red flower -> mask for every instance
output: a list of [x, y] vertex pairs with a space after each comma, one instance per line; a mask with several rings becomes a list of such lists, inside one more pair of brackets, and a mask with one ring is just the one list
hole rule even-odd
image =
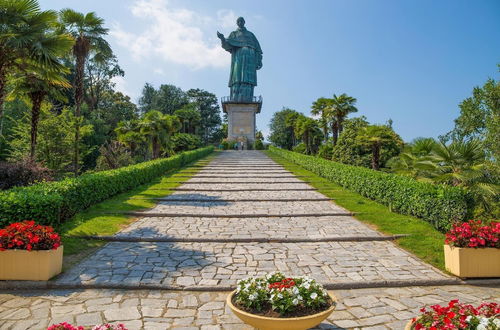
[[500, 222], [492, 222], [488, 225], [484, 225], [480, 220], [476, 221], [472, 220], [466, 223], [454, 224], [450, 230], [446, 235], [445, 243], [457, 247], [469, 247], [473, 248], [484, 247], [500, 248]]
[[24, 249], [29, 251], [34, 250], [45, 250], [56, 249], [61, 245], [60, 236], [53, 232], [53, 227], [37, 225], [34, 221], [25, 221], [23, 222], [13, 223], [2, 229], [0, 229], [0, 251], [7, 249]]

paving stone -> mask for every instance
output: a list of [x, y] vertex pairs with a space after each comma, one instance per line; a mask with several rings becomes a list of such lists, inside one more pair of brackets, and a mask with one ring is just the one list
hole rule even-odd
[[76, 321], [78, 325], [85, 326], [92, 326], [103, 323], [103, 321], [100, 313], [95, 312], [93, 313], [87, 313], [79, 315], [76, 316]]
[[127, 307], [125, 308], [114, 309], [106, 310], [104, 311], [104, 315], [107, 321], [114, 321], [131, 320], [138, 319], [141, 317], [136, 307]]

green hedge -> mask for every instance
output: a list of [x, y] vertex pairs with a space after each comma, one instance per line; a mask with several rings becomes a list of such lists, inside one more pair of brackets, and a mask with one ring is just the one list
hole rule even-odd
[[437, 185], [430, 183], [419, 182], [411, 178], [394, 174], [376, 171], [367, 168], [347, 165], [312, 156], [308, 156], [270, 146], [271, 152], [303, 167], [328, 180], [336, 183], [363, 196], [390, 207], [392, 211], [421, 218], [433, 224], [434, 227], [441, 231], [446, 231], [453, 221], [463, 221], [470, 215], [472, 208], [472, 201], [470, 195], [462, 189], [443, 185]]
[[12, 222], [35, 219], [40, 224], [56, 226], [68, 219], [78, 212], [115, 195], [149, 182], [170, 170], [179, 168], [193, 161], [208, 155], [213, 151], [213, 146], [182, 153], [172, 157], [159, 159], [117, 169], [83, 175], [77, 178], [71, 178], [55, 182], [42, 183], [26, 187], [13, 188], [0, 193], [0, 228]]

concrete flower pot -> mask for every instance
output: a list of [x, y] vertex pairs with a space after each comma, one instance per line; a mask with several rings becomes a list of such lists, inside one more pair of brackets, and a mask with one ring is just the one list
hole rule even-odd
[[[232, 302], [232, 297], [236, 292], [234, 291], [227, 296], [227, 304], [234, 314], [245, 323], [261, 330], [303, 330], [311, 328], [319, 324], [331, 314], [335, 308], [334, 304], [328, 309], [324, 311], [311, 315], [301, 317], [285, 318], [277, 318], [260, 316], [243, 311], [234, 306]], [[333, 301], [337, 301], [334, 296], [330, 295]]]
[[412, 330], [412, 327], [413, 323], [411, 319], [406, 325], [404, 329], [405, 330]]
[[18, 250], [8, 250], [0, 251], [0, 280], [26, 280], [43, 281], [48, 280], [52, 277], [60, 273], [62, 269], [63, 251], [63, 245], [54, 250], [40, 250], [36, 251]]
[[445, 265], [446, 270], [457, 276], [466, 278], [475, 277], [500, 277], [500, 249], [494, 248], [461, 248], [444, 245]]

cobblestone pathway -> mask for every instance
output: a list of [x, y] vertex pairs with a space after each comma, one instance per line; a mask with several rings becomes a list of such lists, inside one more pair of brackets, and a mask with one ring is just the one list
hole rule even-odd
[[[0, 293], [0, 329], [43, 329], [50, 324], [69, 321], [84, 325], [121, 321], [130, 329], [165, 329], [170, 328], [201, 329], [247, 329], [227, 309], [224, 302], [227, 292], [221, 292], [234, 286], [238, 279], [278, 270], [294, 275], [309, 274], [331, 288], [342, 288], [378, 285], [385, 288], [338, 290], [332, 291], [341, 301], [334, 313], [320, 328], [404, 329], [404, 324], [424, 305], [446, 302], [453, 298], [475, 303], [500, 297], [500, 289], [465, 286], [416, 287], [422, 281], [447, 283], [451, 278], [398, 247], [386, 237], [353, 218], [348, 211], [338, 206], [307, 184], [307, 178], [298, 178], [260, 152], [223, 152], [172, 194], [159, 200], [156, 207], [145, 212], [143, 217], [114, 236], [118, 241], [111, 242], [57, 279], [54, 284], [90, 287], [84, 290], [15, 292]], [[175, 291], [189, 288], [196, 291]], [[91, 289], [97, 285], [105, 289]], [[391, 288], [392, 284], [405, 287]]]

